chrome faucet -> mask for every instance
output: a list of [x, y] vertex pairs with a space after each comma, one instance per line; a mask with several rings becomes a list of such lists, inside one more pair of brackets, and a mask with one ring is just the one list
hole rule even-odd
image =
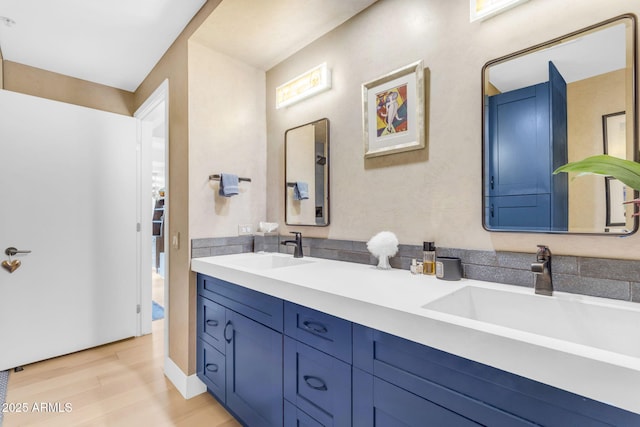
[[551, 253], [548, 247], [543, 245], [538, 245], [538, 249], [536, 255], [536, 262], [531, 264], [531, 270], [535, 275], [535, 280], [534, 289], [536, 294], [551, 296], [553, 293], [553, 287], [551, 271]]
[[303, 256], [302, 241], [302, 233], [300, 232], [292, 232], [290, 233], [295, 235], [295, 240], [287, 240], [280, 243], [283, 245], [293, 244], [295, 245], [293, 257], [296, 258], [302, 258]]

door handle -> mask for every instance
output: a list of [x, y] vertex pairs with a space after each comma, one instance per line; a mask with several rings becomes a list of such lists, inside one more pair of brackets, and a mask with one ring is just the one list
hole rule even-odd
[[206, 367], [207, 371], [215, 373], [216, 372], [218, 372], [219, 368], [217, 364], [208, 363], [210, 364], [206, 364], [205, 369]]
[[217, 320], [213, 319], [210, 319], [206, 321], [206, 323], [207, 325], [213, 327], [217, 327], [219, 323]]
[[30, 250], [19, 250], [14, 247], [9, 247], [5, 249], [5, 254], [9, 256], [13, 256], [17, 254], [27, 254], [33, 252]]

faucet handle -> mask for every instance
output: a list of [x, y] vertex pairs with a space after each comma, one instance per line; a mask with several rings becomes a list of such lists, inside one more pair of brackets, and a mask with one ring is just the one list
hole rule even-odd
[[551, 256], [551, 252], [548, 247], [549, 246], [543, 245], [537, 245], [538, 250], [537, 251], [536, 255], [538, 261], [542, 261], [550, 257]]

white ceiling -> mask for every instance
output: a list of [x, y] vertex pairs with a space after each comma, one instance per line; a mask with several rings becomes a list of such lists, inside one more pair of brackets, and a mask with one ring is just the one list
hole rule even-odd
[[570, 83], [613, 71], [625, 68], [627, 63], [626, 54], [626, 29], [624, 24], [620, 24], [594, 32], [548, 48], [530, 53], [490, 67], [489, 78], [492, 84], [499, 90], [503, 92], [525, 87], [544, 82], [549, 81], [548, 62], [552, 61], [567, 83]]
[[[206, 0], [0, 0], [0, 16], [8, 17], [16, 22], [13, 26], [0, 25], [0, 48], [6, 60], [134, 92], [143, 80]], [[223, 0], [194, 36], [199, 42], [254, 66], [266, 70], [378, 0]]]
[[82, 79], [130, 91], [134, 91], [206, 0], [0, 0], [0, 15], [13, 19], [16, 23], [12, 28], [0, 23], [0, 45], [4, 59]]

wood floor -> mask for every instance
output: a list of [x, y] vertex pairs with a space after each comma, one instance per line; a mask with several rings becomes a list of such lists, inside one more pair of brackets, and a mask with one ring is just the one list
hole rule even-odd
[[[186, 401], [163, 374], [163, 338], [164, 320], [153, 321], [153, 334], [123, 341], [25, 366], [24, 371], [9, 374], [7, 402], [14, 405], [25, 403], [28, 409], [26, 413], [5, 413], [3, 427], [30, 426], [63, 427], [76, 426], [159, 427], [164, 426], [209, 427], [238, 427], [241, 426], [207, 392]], [[39, 412], [33, 410], [41, 408], [43, 403], [48, 411]], [[65, 403], [70, 407], [71, 411], [65, 412]]]

